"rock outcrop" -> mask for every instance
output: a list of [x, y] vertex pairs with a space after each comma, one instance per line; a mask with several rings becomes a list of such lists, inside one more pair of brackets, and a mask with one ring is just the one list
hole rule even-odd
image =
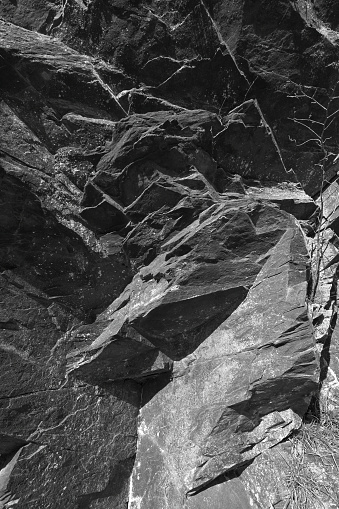
[[224, 0], [146, 1], [55, 0], [30, 2], [3, 0], [0, 6], [0, 356], [1, 360], [0, 419], [0, 509], [95, 509], [233, 509], [285, 507], [289, 496], [285, 472], [290, 452], [285, 440], [295, 433], [317, 400], [336, 415], [339, 398], [338, 380], [337, 269], [339, 262], [338, 162], [338, 12], [333, 2]]

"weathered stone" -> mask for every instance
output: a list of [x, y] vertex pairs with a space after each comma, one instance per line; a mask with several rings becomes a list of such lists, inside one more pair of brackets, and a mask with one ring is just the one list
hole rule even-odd
[[51, 0], [46, 2], [42, 0], [36, 0], [33, 2], [26, 0], [16, 2], [4, 0], [1, 5], [1, 17], [4, 19], [29, 30], [33, 30], [43, 33], [49, 33], [53, 25], [54, 18], [59, 19], [62, 14], [62, 2], [59, 0]]
[[[5, 432], [9, 425], [12, 434], [28, 443], [16, 458], [7, 488], [18, 507], [23, 508], [31, 505], [42, 504], [46, 507], [66, 506], [70, 508], [85, 507], [98, 499], [107, 506], [112, 503], [117, 507], [123, 507], [127, 500], [127, 483], [133, 463], [135, 449], [136, 431], [135, 427], [138, 405], [138, 390], [131, 381], [123, 384], [99, 389], [88, 387], [61, 387], [2, 400], [1, 405], [1, 427]], [[39, 482], [34, 481], [37, 474]], [[25, 489], [20, 488], [24, 482]]]
[[[288, 446], [276, 446], [298, 427], [313, 392], [333, 416], [337, 402], [336, 285], [338, 257], [336, 183], [338, 144], [338, 16], [335, 1], [238, 0], [136, 1], [66, 0], [2, 0], [0, 7], [0, 267], [1, 303], [0, 310], [1, 402], [0, 421], [0, 507], [66, 509], [185, 508], [283, 507], [288, 499]], [[128, 486], [136, 451], [136, 429], [141, 389], [143, 394], [138, 451], [129, 495]], [[313, 265], [309, 267], [301, 226], [306, 234]], [[313, 348], [313, 335], [320, 355], [320, 376]], [[307, 416], [314, 411], [314, 397]]]
[[240, 468], [231, 475], [225, 474], [220, 477], [206, 489], [188, 498], [186, 502], [185, 509], [196, 508], [214, 507], [223, 509], [229, 507], [236, 509], [249, 509], [255, 507], [270, 507], [270, 504], [278, 509], [283, 509], [286, 504], [292, 497], [291, 491], [288, 486], [291, 466], [291, 446], [288, 440], [263, 452], [247, 465]]
[[236, 469], [265, 450], [273, 446], [298, 427], [316, 386], [318, 373], [311, 328], [305, 305], [307, 286], [307, 253], [302, 235], [297, 228], [289, 228], [273, 249], [247, 297], [234, 313], [224, 322], [191, 354], [174, 365], [172, 382], [155, 394], [149, 386], [150, 395], [144, 390], [144, 400], [141, 415], [137, 461], [132, 483], [131, 508], [166, 506], [170, 499], [173, 508], [182, 507], [185, 493], [194, 492], [207, 485], [221, 474]]
[[172, 177], [181, 177], [187, 175], [192, 166], [196, 167], [215, 187], [218, 176], [217, 165], [208, 153], [211, 147], [213, 133], [218, 132], [222, 127], [216, 115], [203, 111], [181, 113], [167, 112], [148, 113], [143, 115], [134, 115], [116, 125], [116, 129], [112, 139], [111, 149], [101, 160], [98, 165], [94, 183], [113, 198], [120, 200], [125, 206], [129, 205], [155, 180], [162, 174]]
[[[0, 219], [2, 228], [1, 235], [3, 240], [0, 251], [0, 262], [3, 269], [7, 269], [17, 277], [22, 278], [48, 296], [46, 303], [58, 303], [87, 312], [105, 307], [123, 288], [131, 278], [131, 273], [121, 248], [119, 255], [108, 257], [103, 253], [94, 252], [82, 242], [81, 238], [72, 231], [61, 224], [48, 212], [44, 210], [36, 196], [16, 178], [1, 172], [1, 192], [2, 198]], [[106, 280], [109, 271], [112, 277]], [[114, 277], [114, 273], [119, 273], [119, 278]]]
[[[7, 65], [9, 74], [16, 71], [16, 64], [20, 69], [20, 77], [24, 80], [27, 88], [27, 82], [37, 91], [47, 95], [51, 99], [77, 102], [94, 107], [103, 110], [108, 110], [108, 114], [116, 118], [122, 118], [125, 114], [113, 92], [108, 86], [104, 86], [93, 60], [70, 49], [58, 41], [42, 35], [22, 29], [11, 24], [1, 21], [0, 30], [0, 44], [1, 54]], [[31, 72], [32, 66], [35, 71], [33, 76]], [[4, 72], [2, 78], [6, 84]], [[72, 86], [77, 82], [78, 88]]]
[[121, 379], [133, 379], [141, 381], [148, 376], [153, 376], [160, 373], [170, 371], [172, 364], [171, 360], [154, 347], [155, 346], [130, 326], [124, 324], [121, 316], [117, 316], [114, 323], [99, 318], [94, 324], [81, 326], [72, 336], [73, 351], [68, 354], [68, 361], [67, 370], [78, 378], [94, 384], [101, 384]]
[[[57, 151], [54, 157], [54, 162], [53, 169], [55, 174], [63, 175], [80, 190], [83, 191], [90, 178], [95, 172], [96, 165], [102, 156], [103, 153], [101, 149], [85, 151], [81, 148], [72, 146], [62, 148]], [[82, 195], [81, 198], [79, 196], [79, 201], [85, 199]]]
[[295, 185], [284, 182], [284, 183], [272, 185], [267, 184], [263, 186], [246, 186], [246, 193], [256, 199], [260, 199], [264, 201], [272, 202], [277, 204], [279, 208], [291, 214], [299, 220], [306, 220], [312, 217], [317, 211], [317, 206], [313, 199], [307, 195], [304, 191]]
[[[168, 356], [172, 359], [179, 359], [188, 355], [242, 302], [260, 269], [270, 249], [276, 244], [287, 228], [293, 225], [289, 216], [271, 208], [244, 199], [230, 201], [220, 205], [214, 205], [204, 212], [195, 222], [163, 244], [162, 253], [148, 266], [142, 269], [118, 300], [111, 305], [98, 319], [97, 339], [78, 353], [86, 359], [76, 362], [76, 369], [91, 371], [91, 361], [88, 357], [90, 353], [95, 361], [99, 352], [105, 356], [104, 349], [113, 352], [115, 347], [119, 356], [121, 327], [124, 323], [129, 324]], [[102, 323], [103, 320], [111, 320], [108, 324]]]
[[320, 363], [321, 371], [319, 380], [321, 388], [312, 409], [318, 419], [323, 421], [329, 415], [331, 419], [336, 419], [338, 412], [337, 408], [339, 399], [339, 338], [337, 314], [338, 298], [338, 288], [337, 277], [339, 259], [338, 252], [339, 245], [337, 236], [338, 224], [337, 182], [333, 181], [324, 191], [317, 201], [322, 208], [321, 225], [321, 231], [317, 233], [312, 242], [311, 249], [315, 252], [313, 267], [313, 271], [315, 275], [314, 288], [314, 297], [312, 312], [315, 331], [314, 335], [317, 342], [321, 361]]
[[[133, 382], [111, 385], [99, 391], [93, 387], [70, 383], [65, 376], [65, 354], [70, 331], [94, 315], [111, 300], [114, 292], [119, 293], [113, 273], [119, 266], [119, 281], [123, 288], [124, 270], [117, 253], [106, 256], [90, 250], [73, 231], [60, 224], [49, 212], [43, 209], [37, 197], [19, 180], [2, 172], [0, 200], [1, 245], [0, 254], [1, 277], [0, 342], [1, 372], [0, 425], [1, 434], [0, 503], [15, 503], [22, 508], [38, 504], [53, 508], [61, 505], [74, 508], [100, 500], [104, 503], [123, 507], [127, 499], [128, 481], [133, 464], [136, 442], [136, 421], [141, 390]], [[109, 243], [109, 239], [103, 239], [103, 244]], [[105, 279], [109, 271], [112, 278]]]
[[1, 101], [0, 106], [0, 112], [2, 124], [1, 129], [2, 134], [0, 148], [1, 156], [6, 155], [14, 161], [23, 163], [30, 167], [45, 171], [48, 166], [52, 164], [52, 155], [46, 148], [36, 135], [20, 119], [9, 106], [5, 101]]
[[62, 122], [73, 135], [72, 137], [73, 143], [77, 141], [84, 148], [88, 150], [95, 149], [99, 146], [104, 146], [107, 142], [111, 141], [112, 135], [114, 131], [116, 123], [106, 119], [102, 119], [85, 117], [81, 115], [73, 113], [67, 113], [62, 118]]
[[184, 508], [191, 509], [191, 508], [198, 509], [205, 509], [206, 507], [225, 508], [229, 507], [233, 509], [252, 509], [251, 502], [245, 489], [241, 482], [237, 477], [227, 480], [227, 476], [225, 475], [222, 480], [214, 485], [192, 497], [188, 498], [188, 500], [184, 502]]
[[223, 509], [229, 507], [236, 509], [249, 509], [255, 507], [270, 507], [270, 505], [282, 509], [291, 496], [288, 486], [288, 478], [289, 474], [291, 449], [290, 443], [285, 441], [263, 452], [252, 461], [231, 474], [224, 474], [221, 476], [206, 489], [188, 498], [186, 502], [185, 509], [196, 508], [214, 507]]

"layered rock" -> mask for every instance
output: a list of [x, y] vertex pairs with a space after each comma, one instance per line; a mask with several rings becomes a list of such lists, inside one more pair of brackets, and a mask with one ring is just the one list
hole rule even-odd
[[[62, 504], [68, 507], [87, 506], [93, 501], [102, 499], [123, 505], [127, 497], [127, 485], [133, 462], [136, 440], [136, 423], [141, 389], [131, 381], [100, 388], [69, 382], [65, 370], [65, 353], [70, 331], [86, 321], [123, 287], [125, 267], [119, 261], [119, 253], [109, 257], [90, 250], [75, 233], [58, 222], [52, 214], [42, 208], [38, 198], [18, 179], [1, 171], [1, 276], [0, 347], [2, 388], [0, 414], [1, 440], [0, 500], [23, 507], [32, 506], [56, 507]], [[120, 284], [113, 274], [118, 270]]]
[[0, 456], [0, 507], [129, 509], [223, 507], [266, 507], [285, 503], [287, 483], [283, 473], [290, 450], [283, 441], [299, 428], [303, 417], [322, 385], [335, 412], [337, 397], [336, 338], [337, 196], [337, 17], [331, 3], [269, 1], [102, 2], [98, 1], [36, 2], [2, 0], [0, 8], [0, 165], [1, 369]]
[[[71, 355], [71, 369], [89, 372], [93, 369], [91, 357], [94, 353], [100, 376], [107, 376], [103, 373], [101, 357], [107, 361], [107, 350], [115, 358], [114, 345], [120, 346], [121, 339], [137, 341], [149, 348], [146, 338], [171, 359], [178, 360], [185, 357], [197, 348], [221, 322], [235, 310], [244, 299], [271, 250], [289, 226], [295, 226], [291, 218], [271, 207], [262, 205], [249, 199], [235, 199], [228, 202], [212, 206], [202, 213], [198, 219], [162, 245], [160, 254], [147, 266], [141, 269], [119, 298], [98, 317], [95, 323], [81, 329], [80, 334], [76, 332], [74, 340], [79, 346]], [[109, 378], [115, 379], [113, 373]]]
[[[308, 320], [305, 299], [307, 287], [306, 274], [307, 255], [302, 235], [296, 228], [288, 228], [274, 248], [243, 303], [191, 354], [181, 361], [174, 363], [172, 379], [165, 388], [154, 394], [152, 385], [143, 392], [137, 463], [132, 484], [132, 507], [187, 507], [183, 503], [187, 494], [194, 494], [222, 474], [237, 469], [287, 436], [300, 422], [300, 418], [306, 410], [317, 382], [317, 364], [314, 352], [311, 325]], [[194, 499], [186, 505], [194, 507]]]

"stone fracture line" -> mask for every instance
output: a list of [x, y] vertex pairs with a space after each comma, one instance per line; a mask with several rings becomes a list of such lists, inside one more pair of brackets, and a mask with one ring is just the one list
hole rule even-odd
[[46, 365], [50, 362], [55, 362], [55, 353], [59, 347], [60, 347], [65, 343], [71, 338], [72, 334], [81, 324], [81, 322], [77, 323], [73, 323], [73, 325], [59, 338], [51, 349], [50, 351], [50, 355], [46, 361]]
[[222, 35], [218, 26], [212, 17], [206, 5], [205, 4], [204, 0], [200, 0], [202, 6], [206, 12], [218, 37], [220, 44], [225, 45], [225, 46], [235, 65], [239, 73], [245, 80], [250, 87], [251, 84], [244, 73], [239, 67], [234, 55], [233, 54], [228, 44], [224, 39]]
[[6, 151], [2, 148], [0, 146], [0, 156], [6, 156], [10, 158], [16, 162], [26, 167], [34, 170], [40, 174], [41, 178], [46, 177], [46, 175], [40, 170], [42, 169], [34, 166], [33, 166], [27, 162]]
[[[175, 31], [175, 30], [183, 25], [192, 13], [192, 11], [184, 17], [183, 21], [173, 25], [166, 23], [163, 19], [169, 12], [166, 11], [163, 15], [156, 14], [153, 10], [144, 6], [142, 7], [149, 12], [153, 16], [166, 26], [170, 31]], [[170, 13], [175, 13], [179, 14], [180, 13], [176, 10], [174, 11], [170, 11]]]
[[286, 173], [292, 173], [296, 180], [296, 182], [299, 182], [295, 173], [293, 169], [292, 168], [288, 170], [285, 165], [280, 148], [278, 144], [274, 134], [270, 126], [266, 120], [261, 109], [257, 99], [256, 100], [255, 98], [254, 103], [259, 113], [262, 120], [264, 126], [268, 134], [269, 134], [276, 149], [282, 165]]
[[165, 85], [174, 77], [179, 74], [185, 69], [192, 69], [195, 67], [185, 64], [183, 65], [161, 83], [155, 87], [156, 89], [161, 87], [161, 86]]
[[80, 385], [76, 387], [70, 387], [72, 388], [65, 387], [63, 384], [63, 386], [55, 388], [49, 388], [49, 389], [33, 391], [20, 394], [16, 396], [4, 396], [0, 397], [0, 401], [5, 400], [15, 400], [29, 396], [34, 396], [42, 394], [46, 394], [51, 392], [66, 391], [76, 391], [80, 388], [83, 388], [87, 386], [85, 385]]
[[[140, 88], [132, 88], [128, 90], [122, 90], [117, 96], [118, 100], [127, 95], [127, 98], [129, 106], [128, 115], [130, 115], [130, 110], [133, 105], [133, 94], [144, 94], [147, 98], [151, 99], [155, 99], [156, 101], [160, 101], [162, 105], [167, 106], [175, 113], [179, 111], [190, 111], [183, 106], [179, 106], [170, 102], [165, 99], [152, 95], [148, 95], [147, 91], [152, 87], [142, 87]], [[159, 87], [162, 83], [154, 87], [155, 89]], [[168, 81], [168, 77], [165, 81]], [[170, 77], [174, 76], [172, 74]]]
[[[249, 99], [229, 112], [228, 115], [238, 110], [240, 106], [250, 103], [253, 103], [257, 110], [261, 118], [262, 127], [264, 127], [267, 133], [271, 138], [272, 142], [274, 145], [282, 165], [286, 173], [292, 173], [297, 183], [300, 183], [293, 169], [292, 168], [288, 170], [283, 160], [282, 154], [274, 134], [270, 126], [266, 120], [262, 111], [259, 104], [257, 99]], [[225, 127], [219, 132], [214, 136], [214, 140], [218, 137], [228, 129], [229, 123], [226, 123]], [[241, 123], [246, 127], [244, 128], [250, 128], [243, 122]]]
[[169, 56], [159, 56], [149, 59], [143, 66], [144, 69], [149, 63], [154, 62], [159, 62], [168, 61], [183, 65], [188, 63], [191, 62], [195, 62], [196, 60], [196, 58], [180, 60]]
[[44, 449], [48, 446], [46, 445], [40, 445], [36, 451], [35, 451], [30, 455], [25, 457], [26, 460], [31, 460], [34, 456], [38, 454]]
[[113, 92], [109, 85], [103, 81], [97, 70], [95, 68], [93, 64], [92, 65], [92, 70], [93, 74], [96, 79], [104, 89], [105, 90], [107, 91], [110, 96], [115, 102], [121, 111], [124, 115], [124, 116], [128, 116], [128, 114], [125, 110], [121, 105], [116, 96]]
[[27, 441], [34, 441], [36, 436], [37, 437], [47, 432], [56, 430], [66, 423], [71, 417], [74, 417], [79, 414], [79, 413], [88, 411], [89, 412], [90, 405], [87, 405], [86, 407], [78, 409], [64, 417], [59, 423], [54, 426], [52, 426], [47, 428], [43, 428], [39, 427], [43, 424], [44, 421], [40, 421], [37, 430], [34, 431], [27, 439]]
[[176, 24], [169, 27], [171, 31], [175, 31], [176, 30], [185, 24], [188, 18], [191, 16], [192, 12], [191, 12], [183, 19], [184, 20]]

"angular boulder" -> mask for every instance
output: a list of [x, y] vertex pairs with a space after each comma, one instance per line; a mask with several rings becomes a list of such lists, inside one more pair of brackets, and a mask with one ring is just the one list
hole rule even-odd
[[288, 499], [289, 435], [299, 428], [303, 415], [313, 415], [317, 401], [335, 417], [338, 400], [337, 251], [338, 212], [336, 175], [338, 168], [338, 16], [335, 1], [242, 0], [157, 1], [113, 0], [1, 0], [0, 5], [0, 359], [1, 363], [0, 426], [0, 508], [89, 509], [169, 509], [284, 507]]
[[[75, 349], [69, 353], [69, 371], [82, 376], [93, 376], [93, 381], [106, 375], [112, 380], [116, 375], [116, 363], [112, 360], [111, 369], [104, 360], [121, 354], [121, 342], [126, 343], [125, 360], [136, 355], [139, 348], [149, 351], [147, 340], [171, 359], [178, 360], [193, 352], [226, 317], [230, 315], [244, 299], [271, 250], [288, 228], [296, 228], [292, 217], [272, 207], [245, 198], [214, 205], [202, 213], [198, 219], [162, 245], [161, 254], [149, 265], [141, 269], [119, 298], [98, 317], [95, 324], [87, 326], [74, 334]], [[133, 345], [137, 341], [139, 347], [127, 347], [128, 341]], [[107, 366], [103, 371], [99, 368], [103, 361]], [[130, 373], [126, 371], [126, 377], [131, 377]]]
[[318, 368], [312, 333], [312, 326], [308, 318], [306, 306], [309, 261], [302, 232], [296, 226], [287, 229], [276, 245], [267, 256], [267, 260], [242, 304], [192, 353], [174, 364], [171, 380], [156, 392], [152, 386], [144, 389], [142, 406], [137, 459], [132, 482], [131, 509], [165, 507], [169, 503], [173, 509], [185, 507], [185, 497], [206, 488], [220, 475], [237, 469], [282, 440], [293, 430], [300, 426], [302, 417], [317, 386]]

